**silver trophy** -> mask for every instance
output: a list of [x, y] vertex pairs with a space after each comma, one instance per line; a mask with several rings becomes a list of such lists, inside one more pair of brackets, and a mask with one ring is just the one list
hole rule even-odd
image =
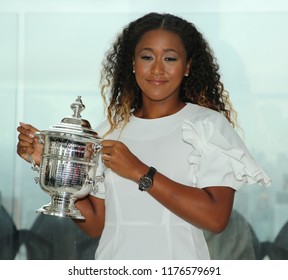
[[97, 182], [104, 179], [104, 172], [99, 172], [99, 166], [102, 163], [100, 159], [101, 139], [97, 133], [91, 129], [90, 123], [86, 120], [82, 119], [80, 114], [85, 108], [80, 96], [76, 100], [70, 107], [74, 112], [72, 117], [66, 117], [58, 124], [51, 127], [47, 130], [36, 132], [36, 136], [40, 143], [44, 144], [40, 167], [36, 166], [31, 157], [29, 157], [32, 165], [32, 169], [38, 172], [38, 177], [35, 178], [36, 183], [39, 183], [40, 187], [51, 196], [51, 202], [40, 208], [37, 212], [49, 215], [79, 219], [85, 219], [80, 212], [74, 205], [76, 199], [85, 197], [92, 191], [96, 191]]

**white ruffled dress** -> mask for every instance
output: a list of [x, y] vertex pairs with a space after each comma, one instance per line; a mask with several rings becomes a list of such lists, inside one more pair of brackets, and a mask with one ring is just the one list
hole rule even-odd
[[[176, 114], [156, 119], [141, 119], [132, 115], [129, 122], [122, 132], [116, 130], [107, 138], [121, 141], [126, 144], [133, 153], [146, 164], [155, 167], [158, 171], [173, 180], [186, 185], [201, 188], [212, 186], [228, 186], [237, 190], [244, 184], [258, 183], [267, 186], [271, 181], [263, 170], [252, 157], [241, 139], [224, 116], [215, 111], [192, 104], [188, 104]], [[100, 185], [98, 193], [92, 194], [105, 199], [106, 211], [105, 227], [96, 252], [95, 259], [137, 260], [142, 259], [152, 260], [185, 259], [209, 259], [209, 252], [201, 229], [197, 228], [178, 217], [165, 208], [147, 193], [139, 191], [137, 184], [121, 177], [111, 171], [106, 174], [105, 182]], [[97, 132], [101, 135], [108, 129], [106, 121], [97, 128]]]

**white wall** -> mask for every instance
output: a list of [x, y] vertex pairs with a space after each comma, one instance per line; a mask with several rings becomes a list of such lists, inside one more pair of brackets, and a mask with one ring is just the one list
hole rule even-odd
[[98, 85], [100, 66], [104, 51], [108, 48], [116, 33], [131, 20], [151, 11], [168, 12], [184, 17], [195, 24], [203, 32], [213, 48], [221, 66], [223, 79], [239, 116], [239, 122], [245, 133], [245, 141], [250, 150], [272, 178], [274, 184], [268, 189], [257, 186], [247, 186], [238, 193], [235, 205], [250, 222], [261, 240], [273, 240], [283, 225], [288, 219], [288, 182], [286, 138], [288, 134], [287, 118], [288, 90], [288, 53], [288, 39], [287, 35], [288, 21], [288, 2], [283, 0], [266, 1], [260, 0], [248, 1], [224, 0], [220, 1], [172, 0], [159, 1], [141, 0], [81, 0], [29, 0], [0, 0], [0, 72], [1, 122], [2, 137], [0, 139], [0, 190], [3, 204], [12, 215], [18, 227], [29, 228], [37, 216], [35, 210], [50, 200], [33, 181], [34, 173], [16, 154], [17, 135], [16, 131], [19, 121], [30, 123], [41, 129], [47, 128], [58, 122], [65, 116], [71, 114], [70, 105], [78, 95], [82, 96], [87, 109], [81, 115], [95, 125], [102, 119], [102, 105]]

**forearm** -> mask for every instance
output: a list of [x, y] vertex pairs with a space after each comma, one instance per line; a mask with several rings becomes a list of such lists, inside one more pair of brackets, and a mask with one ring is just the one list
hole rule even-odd
[[76, 200], [75, 205], [80, 211], [85, 218], [85, 220], [78, 220], [74, 219], [75, 224], [81, 228], [86, 234], [92, 237], [99, 237], [102, 233], [104, 225], [105, 210], [104, 205], [104, 201], [101, 199], [88, 195], [88, 196], [82, 199]]
[[233, 204], [234, 194], [234, 189], [227, 187], [211, 187], [202, 189], [183, 185], [175, 182], [157, 172], [154, 178], [153, 187], [147, 192], [152, 196], [160, 203], [172, 212], [188, 222], [196, 226], [216, 233], [222, 231], [226, 226], [229, 219]]

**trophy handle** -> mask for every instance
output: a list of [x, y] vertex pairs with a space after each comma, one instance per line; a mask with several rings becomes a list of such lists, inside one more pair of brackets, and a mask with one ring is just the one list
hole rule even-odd
[[39, 166], [36, 165], [34, 160], [30, 154], [28, 152], [27, 154], [28, 160], [30, 161], [31, 165], [31, 169], [34, 171], [38, 172], [38, 177], [37, 175], [34, 179], [37, 185], [39, 182], [39, 174], [40, 170]]
[[[97, 193], [99, 188], [97, 183], [102, 182], [104, 181], [105, 177], [105, 172], [103, 169], [100, 174], [101, 175], [97, 175], [92, 178], [88, 175], [83, 185], [85, 187], [82, 189], [90, 189], [89, 193], [91, 191], [95, 193]], [[79, 198], [79, 195], [73, 195], [78, 198]]]
[[41, 132], [36, 132], [35, 135], [38, 139], [38, 141], [40, 144], [44, 144], [43, 133]]
[[[37, 175], [34, 179], [37, 185], [39, 183], [40, 177], [39, 172], [40, 174], [40, 167], [36, 165], [34, 160], [30, 154], [29, 153], [25, 154], [27, 155], [28, 159], [31, 164], [31, 169], [34, 171], [38, 172], [38, 177]], [[40, 132], [36, 132], [35, 135], [38, 139], [38, 141], [40, 144], [44, 144], [43, 134]]]
[[101, 143], [93, 142], [92, 146], [93, 154], [96, 155], [99, 151], [100, 153], [100, 151], [102, 148], [102, 144]]

